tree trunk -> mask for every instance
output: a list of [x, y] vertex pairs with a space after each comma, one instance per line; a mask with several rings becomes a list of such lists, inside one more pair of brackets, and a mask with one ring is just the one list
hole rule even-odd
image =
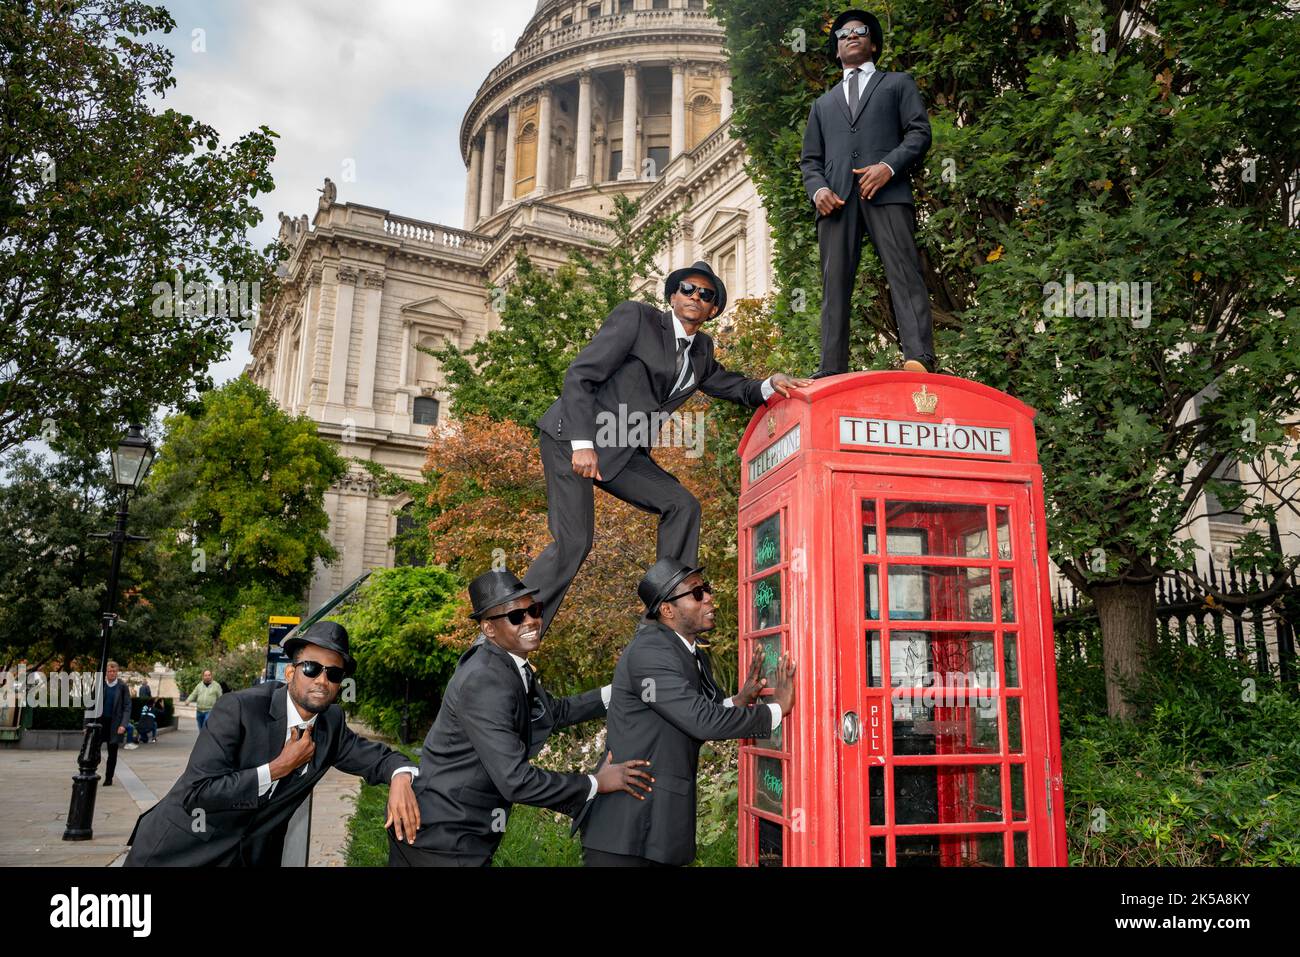
[[1102, 640], [1108, 713], [1112, 717], [1129, 721], [1137, 716], [1131, 696], [1148, 665], [1155, 643], [1155, 615], [1156, 595], [1154, 581], [1144, 584], [1123, 583], [1093, 586], [1090, 591], [1098, 613]]

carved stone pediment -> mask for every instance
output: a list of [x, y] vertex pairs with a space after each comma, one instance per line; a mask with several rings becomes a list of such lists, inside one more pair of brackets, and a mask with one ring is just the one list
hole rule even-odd
[[703, 225], [695, 229], [695, 237], [702, 245], [711, 246], [715, 241], [729, 237], [744, 229], [747, 218], [745, 211], [737, 208], [729, 207], [720, 207], [713, 211]]
[[400, 313], [403, 323], [455, 334], [451, 338], [456, 338], [466, 325], [466, 317], [439, 296], [435, 295], [409, 303], [401, 308]]

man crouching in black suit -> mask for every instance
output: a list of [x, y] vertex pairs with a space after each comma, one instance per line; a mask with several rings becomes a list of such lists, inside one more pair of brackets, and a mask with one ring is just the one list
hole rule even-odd
[[621, 791], [637, 799], [650, 790], [651, 775], [637, 768], [651, 763], [636, 759], [614, 764], [611, 756], [595, 774], [549, 772], [530, 765], [552, 730], [605, 715], [610, 686], [561, 699], [552, 698], [541, 685], [526, 657], [540, 647], [541, 606], [535, 599], [536, 590], [527, 587], [508, 571], [493, 571], [477, 577], [469, 586], [473, 619], [481, 623], [481, 637], [463, 654], [449, 683], [437, 717], [424, 742], [416, 791], [422, 823], [413, 845], [403, 843], [390, 833], [390, 866], [488, 866], [504, 834], [510, 810], [515, 803], [544, 807], [573, 816], [597, 794]]
[[738, 695], [726, 700], [714, 681], [709, 656], [697, 640], [715, 625], [710, 585], [701, 576], [702, 569], [671, 559], [661, 559], [648, 571], [637, 588], [647, 614], [616, 666], [607, 721], [607, 747], [611, 753], [637, 753], [649, 759], [654, 767], [655, 792], [640, 803], [618, 794], [602, 794], [579, 817], [574, 827], [581, 830], [586, 865], [642, 867], [691, 864], [696, 854], [696, 779], [702, 741], [768, 737], [794, 705], [794, 664], [786, 654], [777, 665], [774, 692], [766, 704], [755, 704], [762, 691], [760, 648], [756, 652], [746, 684]]
[[306, 825], [306, 811], [298, 812], [313, 788], [330, 767], [363, 777], [369, 784], [390, 784], [387, 823], [413, 837], [419, 826], [419, 812], [409, 783], [417, 771], [400, 752], [357, 736], [346, 724], [344, 713], [336, 703], [344, 679], [355, 670], [346, 630], [335, 622], [318, 622], [282, 643], [292, 660], [285, 673], [287, 685], [272, 681], [220, 697], [194, 746], [184, 773], [162, 800], [140, 817], [128, 842], [132, 847], [125, 866], [280, 866], [289, 829]]

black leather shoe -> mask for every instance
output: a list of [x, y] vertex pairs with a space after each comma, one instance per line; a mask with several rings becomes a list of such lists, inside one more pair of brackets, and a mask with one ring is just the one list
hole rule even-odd
[[808, 377], [814, 380], [833, 376], [843, 374], [843, 372], [838, 372], [819, 370]]

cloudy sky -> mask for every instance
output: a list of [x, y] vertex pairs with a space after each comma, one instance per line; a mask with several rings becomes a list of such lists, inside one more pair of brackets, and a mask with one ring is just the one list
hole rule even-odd
[[[313, 214], [322, 180], [328, 175], [339, 187], [339, 202], [356, 202], [459, 228], [463, 217], [465, 170], [457, 145], [460, 120], [488, 70], [509, 54], [536, 6], [535, 0], [200, 0], [161, 0], [178, 26], [160, 41], [174, 52], [176, 85], [163, 102], [217, 128], [224, 144], [264, 124], [278, 134], [274, 192], [256, 198], [265, 218], [251, 237], [259, 248], [278, 232], [277, 212]], [[247, 333], [236, 333], [230, 357], [212, 370], [218, 384], [238, 375], [249, 360]], [[355, 180], [347, 181], [347, 169], [355, 169]]]

